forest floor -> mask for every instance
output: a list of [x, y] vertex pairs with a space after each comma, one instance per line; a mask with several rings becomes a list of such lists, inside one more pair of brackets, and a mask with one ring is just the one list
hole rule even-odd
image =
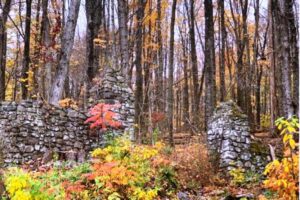
[[[161, 189], [162, 194], [154, 197], [148, 197], [154, 194], [149, 191], [145, 193], [145, 187], [138, 188], [140, 192], [139, 195], [149, 195], [144, 199], [175, 200], [231, 200], [239, 199], [244, 200], [257, 199], [261, 200], [272, 199], [278, 199], [273, 193], [263, 187], [263, 182], [265, 179], [261, 172], [245, 171], [236, 170], [233, 174], [224, 172], [224, 170], [216, 169], [209, 158], [207, 149], [202, 135], [194, 135], [192, 136], [188, 133], [174, 133], [175, 149], [158, 142], [155, 146], [145, 145], [136, 145], [122, 139], [103, 149], [97, 149], [92, 152], [92, 159], [82, 164], [71, 162], [70, 163], [59, 160], [52, 160], [48, 163], [44, 164], [40, 160], [31, 162], [21, 167], [24, 171], [15, 169], [4, 172], [4, 182], [0, 182], [0, 193], [4, 192], [6, 187], [6, 196], [13, 196], [15, 193], [8, 193], [13, 186], [14, 190], [22, 193], [30, 191], [33, 195], [37, 195], [31, 191], [36, 191], [37, 187], [45, 184], [48, 186], [37, 194], [44, 195], [55, 189], [56, 193], [52, 197], [58, 197], [63, 194], [71, 196], [69, 199], [78, 199], [77, 195], [92, 195], [81, 199], [95, 199], [93, 195], [103, 195], [103, 199], [112, 199], [110, 197], [116, 194], [125, 198], [115, 198], [118, 199], [131, 199], [123, 196], [137, 189], [131, 185], [129, 179], [135, 181], [147, 177], [150, 181], [146, 186], [152, 187], [151, 184], [157, 184], [155, 180], [159, 180], [158, 185]], [[272, 138], [269, 133], [265, 132], [252, 133], [252, 139], [260, 141], [266, 145], [271, 144], [276, 149], [280, 149], [280, 138]], [[107, 190], [95, 190], [95, 177], [102, 178], [103, 184], [101, 188], [105, 186]], [[23, 181], [21, 187], [17, 187], [16, 182]], [[135, 169], [136, 175], [131, 174], [130, 168]], [[104, 191], [98, 194], [97, 191]], [[164, 172], [162, 177], [160, 172]], [[36, 168], [32, 168], [35, 164]], [[111, 172], [115, 170], [115, 174]], [[151, 165], [144, 165], [146, 163]], [[23, 187], [24, 184], [28, 186]]]
[[[206, 156], [206, 148], [203, 142], [203, 137], [200, 135], [194, 135], [192, 136], [188, 133], [181, 132], [174, 134], [174, 141], [175, 145], [174, 154], [176, 155], [172, 160], [180, 160], [184, 166], [194, 163], [196, 168], [197, 166], [199, 171], [195, 172], [201, 175], [202, 182], [196, 177], [189, 177], [193, 180], [198, 180], [202, 183], [198, 187], [195, 185], [185, 191], [179, 192], [178, 197], [183, 200], [221, 200], [240, 199], [265, 199], [266, 196], [272, 199], [276, 199], [273, 194], [263, 188], [263, 175], [261, 174], [252, 172], [243, 174], [240, 178], [245, 179], [237, 183], [232, 180], [232, 177], [225, 175], [220, 169], [216, 172], [209, 168], [205, 173], [206, 167], [213, 167], [211, 166], [202, 166], [209, 162]], [[273, 146], [276, 152], [282, 152], [282, 142], [280, 137], [272, 137], [271, 132], [262, 131], [258, 131], [251, 134], [252, 140], [258, 142], [264, 146], [268, 147], [269, 145]], [[196, 148], [198, 152], [193, 157], [189, 154], [196, 150], [191, 150], [191, 148]], [[191, 168], [186, 170], [194, 171]], [[181, 156], [186, 158], [184, 159], [179, 157]], [[183, 151], [183, 155], [179, 154]], [[198, 158], [200, 162], [196, 162]], [[184, 184], [189, 185], [189, 182]]]

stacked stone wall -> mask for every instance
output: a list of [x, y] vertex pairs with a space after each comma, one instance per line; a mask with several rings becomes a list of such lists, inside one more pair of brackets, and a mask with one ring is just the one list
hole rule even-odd
[[258, 170], [262, 170], [269, 159], [267, 154], [261, 154], [261, 148], [257, 151], [253, 151], [253, 147], [256, 146], [255, 141], [251, 140], [249, 123], [247, 117], [237, 105], [232, 101], [228, 101], [220, 104], [216, 109], [208, 124], [208, 146], [212, 157], [217, 163], [221, 168], [225, 168], [229, 170], [233, 168], [240, 167], [247, 169]]
[[65, 109], [49, 105], [39, 101], [34, 101], [26, 100], [19, 103], [13, 102], [0, 102], [0, 138], [1, 136], [3, 151], [2, 149], [4, 163], [14, 163], [19, 164], [40, 157], [48, 150], [55, 152], [80, 151], [84, 151], [86, 152], [98, 146], [99, 140], [96, 134], [92, 134], [88, 126], [83, 122], [88, 118], [84, 112], [71, 109]]

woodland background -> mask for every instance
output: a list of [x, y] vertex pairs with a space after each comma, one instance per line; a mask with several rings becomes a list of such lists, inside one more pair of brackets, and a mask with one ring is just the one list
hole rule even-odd
[[136, 140], [141, 141], [157, 127], [168, 132], [172, 143], [173, 132], [185, 132], [198, 133], [205, 130], [207, 122], [218, 102], [234, 99], [248, 116], [253, 130], [268, 128], [274, 134], [274, 120], [280, 116], [288, 117], [298, 113], [299, 99], [299, 68], [298, 45], [299, 30], [298, 21], [299, 4], [293, 0], [175, 0], [95, 0], [91, 1], [69, 0], [2, 0], [0, 6], [0, 100], [17, 101], [24, 99], [41, 99], [57, 105], [61, 99], [71, 98], [82, 108], [88, 108], [90, 88], [98, 83], [102, 73], [107, 67], [120, 70], [135, 93], [135, 106]]

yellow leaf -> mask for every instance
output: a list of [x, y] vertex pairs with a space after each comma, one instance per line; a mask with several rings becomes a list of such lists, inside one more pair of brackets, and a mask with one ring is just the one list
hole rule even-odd
[[288, 126], [287, 129], [290, 133], [292, 133], [296, 132], [296, 129], [294, 127], [290, 126]]
[[293, 137], [291, 134], [285, 134], [283, 138], [283, 143], [285, 143], [289, 140], [294, 138]]
[[105, 157], [105, 161], [110, 162], [114, 159], [113, 158], [112, 155], [108, 155]]
[[289, 142], [290, 147], [293, 149], [295, 149], [296, 145], [296, 142], [292, 139], [290, 139]]

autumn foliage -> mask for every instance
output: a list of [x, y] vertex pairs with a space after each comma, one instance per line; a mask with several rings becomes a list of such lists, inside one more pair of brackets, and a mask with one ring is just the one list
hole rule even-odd
[[298, 143], [294, 140], [294, 136], [299, 133], [299, 122], [297, 118], [287, 119], [281, 118], [276, 121], [277, 128], [281, 131], [281, 135], [283, 135], [283, 140], [285, 153], [285, 157], [281, 161], [275, 160], [267, 165], [265, 169], [264, 174], [268, 177], [264, 182], [264, 186], [269, 189], [273, 191], [277, 192], [280, 197], [287, 200], [291, 200], [298, 199], [299, 195], [299, 189], [298, 191], [299, 183], [299, 156]]
[[162, 112], [153, 112], [151, 116], [152, 123], [158, 123], [164, 120], [165, 118], [165, 114]]
[[117, 128], [121, 127], [122, 123], [116, 120], [117, 115], [118, 114], [112, 110], [120, 107], [120, 105], [118, 104], [113, 105], [101, 103], [99, 103], [90, 109], [89, 113], [91, 116], [84, 122], [87, 123], [91, 123], [90, 128], [99, 128], [104, 131], [108, 129], [106, 128]]
[[4, 195], [7, 199], [16, 200], [53, 200], [57, 199], [76, 200], [87, 200], [98, 199], [119, 200], [123, 199], [142, 200], [151, 200], [167, 197], [174, 200], [177, 189], [177, 176], [170, 162], [163, 153], [164, 146], [162, 143], [158, 143], [154, 146], [136, 145], [126, 138], [122, 137], [112, 141], [112, 144], [104, 148], [97, 148], [91, 154], [92, 158], [91, 162], [84, 163], [71, 168], [64, 165], [60, 167], [53, 167], [46, 171], [28, 171], [18, 168], [10, 168], [5, 171], [3, 178], [6, 191]]

